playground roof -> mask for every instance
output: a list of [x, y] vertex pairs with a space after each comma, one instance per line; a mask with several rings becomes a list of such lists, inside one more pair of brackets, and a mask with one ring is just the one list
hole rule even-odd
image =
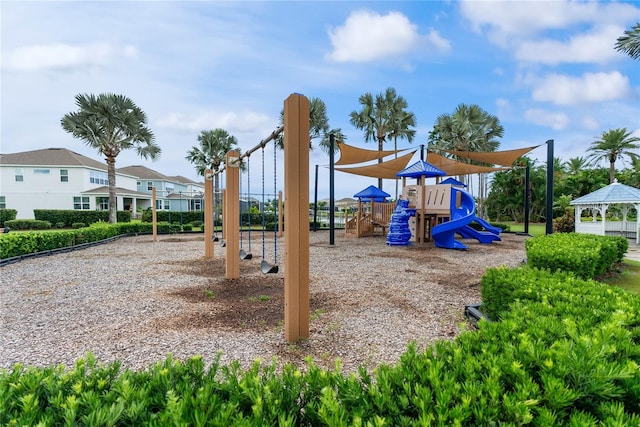
[[339, 141], [338, 140], [337, 146], [340, 151], [340, 159], [335, 162], [335, 165], [346, 165], [362, 163], [373, 160], [375, 160], [407, 150], [408, 149], [398, 150], [383, 150], [383, 151], [363, 149], [351, 146]]
[[485, 163], [506, 166], [510, 166], [520, 157], [540, 146], [541, 145], [526, 147], [517, 149], [489, 152], [464, 151], [456, 150], [438, 150], [440, 151], [455, 155], [460, 157]]
[[377, 200], [386, 198], [391, 196], [382, 190], [372, 185], [359, 192], [352, 196], [356, 198], [362, 199], [366, 198], [367, 199], [372, 198]]
[[586, 195], [578, 198], [570, 202], [571, 205], [589, 205], [600, 204], [623, 203], [640, 204], [640, 189], [622, 184], [616, 182]]
[[450, 184], [454, 186], [468, 187], [467, 186], [467, 185], [461, 182], [454, 178], [450, 177], [440, 182], [440, 184]]
[[409, 178], [428, 177], [445, 176], [446, 174], [444, 171], [420, 159], [419, 161], [401, 171], [396, 174], [396, 176], [401, 177], [411, 177]]

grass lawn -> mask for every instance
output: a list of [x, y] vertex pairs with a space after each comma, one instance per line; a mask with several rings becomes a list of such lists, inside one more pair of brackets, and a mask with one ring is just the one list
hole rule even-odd
[[[546, 223], [529, 223], [529, 233], [533, 236], [540, 236], [545, 235], [546, 231]], [[524, 232], [524, 223], [508, 222], [503, 223], [510, 225], [510, 231], [515, 232]]]
[[620, 269], [620, 274], [616, 274], [609, 278], [603, 280], [603, 282], [611, 285], [620, 287], [620, 288], [640, 294], [640, 262], [625, 259]]

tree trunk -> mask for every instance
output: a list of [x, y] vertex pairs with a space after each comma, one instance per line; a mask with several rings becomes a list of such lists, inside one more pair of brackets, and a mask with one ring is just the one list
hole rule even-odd
[[115, 158], [115, 157], [108, 156], [106, 160], [108, 172], [109, 203], [109, 223], [113, 224], [117, 223], [117, 210], [116, 187]]
[[[380, 153], [383, 149], [383, 139], [379, 139], [378, 142], [378, 150]], [[383, 182], [382, 178], [378, 178], [378, 187], [381, 191], [383, 188]], [[379, 164], [383, 162], [382, 158], [379, 158], [378, 161]]]
[[614, 183], [615, 177], [615, 162], [610, 162], [610, 168], [609, 172], [610, 178], [610, 184], [613, 183]]

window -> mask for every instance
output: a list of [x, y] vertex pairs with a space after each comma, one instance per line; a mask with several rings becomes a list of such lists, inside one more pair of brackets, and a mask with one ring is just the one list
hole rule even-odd
[[68, 176], [68, 170], [66, 169], [61, 169], [60, 172], [60, 182], [68, 182], [69, 177]]
[[15, 169], [15, 181], [18, 182], [23, 182], [24, 180], [24, 174], [23, 169]]
[[160, 200], [156, 200], [156, 210], [158, 210], [162, 209], [162, 201]]
[[47, 175], [51, 174], [50, 173], [50, 169], [37, 168], [33, 170], [34, 174]]
[[148, 191], [152, 191], [153, 186], [153, 182], [151, 181], [147, 181], [147, 189]]
[[82, 196], [82, 197], [75, 196], [73, 197], [74, 209], [77, 210], [89, 210], [90, 208], [89, 201], [89, 197]]
[[0, 196], [0, 209], [6, 209], [6, 196]]
[[109, 208], [109, 198], [107, 197], [96, 197], [96, 209], [101, 210], [108, 210]]
[[164, 200], [164, 210], [170, 210], [170, 205], [169, 200]]
[[95, 184], [104, 185], [108, 185], [108, 175], [106, 172], [98, 171], [90, 171], [90, 183]]
[[201, 210], [201, 200], [199, 199], [195, 199], [191, 202], [193, 202], [193, 209], [191, 210], [195, 210], [197, 211]]

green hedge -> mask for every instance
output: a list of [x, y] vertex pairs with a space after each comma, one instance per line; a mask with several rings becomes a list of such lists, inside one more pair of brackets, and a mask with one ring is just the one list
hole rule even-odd
[[524, 267], [511, 270], [504, 268], [490, 270], [484, 282], [513, 283], [512, 302], [501, 309], [500, 322], [479, 322], [479, 331], [462, 333], [455, 341], [438, 342], [421, 352], [412, 344], [394, 366], [382, 365], [371, 373], [361, 368], [358, 374], [343, 375], [338, 368], [326, 371], [310, 363], [303, 369], [288, 364], [278, 371], [275, 362], [268, 364], [257, 363], [243, 371], [236, 362], [222, 366], [216, 359], [208, 369], [200, 356], [181, 362], [169, 358], [142, 371], [122, 370], [118, 362], [100, 366], [89, 353], [69, 371], [61, 367], [29, 368], [19, 365], [0, 373], [0, 425], [169, 425], [392, 426], [441, 425], [640, 426], [640, 297], [593, 281]]
[[46, 230], [51, 228], [52, 223], [47, 221], [26, 219], [20, 219], [16, 220], [9, 220], [5, 221], [5, 226], [13, 230]]
[[5, 221], [11, 220], [15, 220], [17, 215], [17, 210], [13, 209], [0, 209], [0, 227], [5, 227]]
[[[94, 242], [124, 234], [137, 233], [152, 233], [152, 224], [131, 222], [114, 224], [96, 223], [86, 227], [77, 229], [43, 232], [32, 231], [28, 232], [0, 234], [0, 260], [17, 256]], [[181, 232], [181, 226], [165, 223], [157, 223], [157, 232], [163, 234]]]
[[[54, 210], [34, 209], [34, 218], [38, 220], [49, 221], [51, 224], [64, 223], [66, 227], [70, 227], [75, 223], [93, 224], [99, 222], [109, 222], [109, 211], [87, 210]], [[116, 211], [117, 222], [131, 222], [131, 211]]]
[[570, 271], [580, 277], [588, 279], [596, 277], [608, 271], [614, 263], [621, 262], [628, 248], [628, 240], [620, 236], [601, 236], [588, 234], [568, 233], [558, 233], [533, 238], [525, 241], [525, 245], [528, 265], [542, 269], [548, 269], [552, 271]]

